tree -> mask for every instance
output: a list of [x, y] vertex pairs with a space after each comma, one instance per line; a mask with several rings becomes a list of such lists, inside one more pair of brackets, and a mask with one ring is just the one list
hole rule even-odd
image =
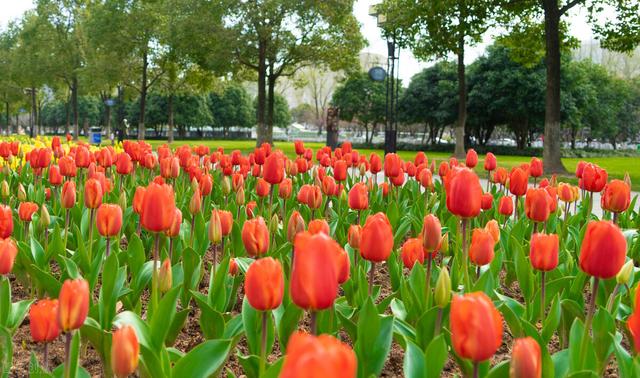
[[[457, 97], [457, 84], [456, 63], [444, 61], [430, 67], [413, 76], [409, 85], [404, 91], [398, 105], [400, 121], [404, 123], [419, 123], [424, 125], [424, 135], [429, 134], [428, 142], [435, 145], [445, 127], [455, 124], [458, 104]], [[422, 142], [425, 143], [424, 136]]]
[[[506, 12], [504, 19], [520, 35], [517, 44], [530, 49], [529, 41], [539, 38], [540, 23], [538, 21], [542, 18], [544, 26], [544, 52], [546, 72], [545, 120], [543, 157], [545, 173], [562, 173], [566, 171], [561, 161], [561, 147], [562, 143], [560, 131], [561, 125], [561, 51], [563, 47], [563, 30], [566, 26], [562, 21], [562, 17], [572, 9], [578, 6], [584, 7], [588, 12], [596, 33], [603, 39], [603, 45], [618, 51], [631, 51], [640, 41], [638, 34], [640, 27], [640, 4], [634, 0], [596, 0], [589, 2], [585, 0], [525, 0], [519, 1], [503, 0], [500, 8]], [[600, 26], [594, 20], [602, 16], [603, 6], [609, 6], [614, 12], [616, 17], [609, 20], [605, 20]]]
[[356, 56], [362, 47], [364, 42], [359, 30], [359, 25], [352, 12], [354, 0], [333, 0], [320, 2], [311, 0], [253, 0], [236, 3], [228, 8], [225, 17], [231, 23], [225, 44], [233, 51], [235, 61], [256, 74], [258, 85], [257, 108], [257, 144], [272, 141], [272, 127], [275, 122], [275, 87], [279, 77], [292, 76], [302, 67], [312, 64], [326, 64], [331, 70], [352, 69], [357, 66]]
[[254, 120], [255, 110], [248, 93], [240, 84], [229, 84], [220, 95], [213, 91], [209, 96], [209, 105], [213, 118], [214, 125], [223, 128], [225, 138], [228, 134], [229, 127], [250, 127], [254, 125]]
[[[350, 76], [336, 88], [331, 101], [333, 106], [338, 108], [340, 119], [349, 122], [357, 122], [365, 129], [365, 143], [371, 143], [373, 137], [373, 133], [378, 124], [383, 123], [385, 118], [386, 94], [386, 88], [384, 83], [371, 80], [367, 73], [358, 73]], [[371, 126], [371, 133], [369, 133], [369, 126]]]
[[[274, 94], [273, 126], [287, 130], [289, 125], [291, 124], [292, 119], [288, 104], [286, 99], [282, 96], [278, 94]], [[256, 111], [258, 106], [257, 99], [254, 102], [254, 107]]]
[[410, 47], [416, 57], [427, 60], [434, 58], [444, 58], [451, 54], [455, 54], [457, 58], [458, 114], [455, 135], [456, 142], [455, 155], [462, 158], [465, 154], [464, 136], [467, 113], [467, 90], [464, 59], [466, 46], [479, 43], [489, 25], [491, 18], [489, 10], [493, 8], [490, 0], [439, 0], [431, 1], [409, 0], [385, 0], [380, 9], [386, 16], [386, 22], [384, 28], [387, 35], [399, 41], [400, 45]]
[[4, 123], [6, 135], [10, 135], [10, 114], [12, 106], [19, 102], [23, 97], [21, 89], [17, 81], [16, 72], [18, 63], [15, 59], [13, 52], [19, 31], [16, 24], [10, 24], [8, 28], [4, 32], [0, 33], [0, 72], [3, 72], [0, 76], [0, 113], [4, 113], [4, 117], [0, 120], [0, 125]]
[[536, 65], [525, 66], [510, 59], [510, 49], [498, 43], [487, 48], [487, 53], [475, 61], [470, 68], [469, 112], [470, 116], [469, 129], [478, 143], [485, 144], [489, 139], [495, 127], [499, 125], [506, 125], [514, 134], [518, 148], [524, 148], [533, 133], [541, 129], [544, 117], [544, 74], [541, 62]]
[[304, 86], [308, 92], [311, 99], [315, 118], [314, 122], [318, 128], [318, 135], [320, 135], [325, 127], [326, 113], [333, 93], [338, 83], [338, 74], [327, 70], [317, 66], [310, 66], [301, 71], [297, 78], [296, 86], [300, 87]]

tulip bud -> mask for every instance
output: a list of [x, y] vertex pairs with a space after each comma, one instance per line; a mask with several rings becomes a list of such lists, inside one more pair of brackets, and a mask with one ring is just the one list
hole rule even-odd
[[26, 201], [27, 197], [26, 192], [24, 187], [21, 182], [18, 186], [18, 199], [21, 203], [22, 202]]
[[48, 211], [46, 205], [42, 204], [44, 205], [41, 207], [40, 222], [41, 226], [46, 229], [51, 223], [50, 216]]
[[196, 188], [191, 198], [189, 206], [189, 210], [192, 215], [194, 215], [200, 212], [201, 211], [202, 199], [199, 189]]
[[160, 268], [158, 277], [159, 281], [159, 288], [162, 293], [165, 293], [171, 289], [172, 285], [172, 270], [170, 258], [166, 258], [163, 262]]
[[293, 211], [289, 219], [287, 226], [287, 240], [292, 243], [294, 242], [295, 236], [299, 233], [304, 231], [306, 227], [304, 220], [298, 211]]
[[6, 275], [11, 272], [18, 252], [18, 248], [12, 238], [8, 238], [6, 239], [0, 239], [0, 275]]
[[274, 213], [271, 219], [270, 225], [270, 231], [273, 235], [274, 234], [278, 231], [280, 221], [278, 216], [277, 213]]
[[245, 197], [244, 188], [242, 187], [240, 187], [236, 193], [236, 197], [235, 201], [237, 206], [241, 206], [244, 205], [245, 201]]
[[440, 273], [436, 284], [435, 291], [435, 304], [441, 308], [446, 307], [450, 301], [451, 295], [451, 282], [447, 267], [443, 267]]
[[5, 180], [3, 180], [0, 187], [0, 192], [3, 198], [8, 198], [10, 194], [10, 190], [8, 182]]
[[623, 285], [627, 283], [629, 280], [633, 271], [633, 260], [630, 259], [630, 260], [625, 263], [616, 276], [616, 280], [619, 285]]
[[224, 195], [228, 195], [231, 191], [231, 184], [228, 176], [224, 176], [221, 183], [221, 188]]
[[122, 191], [122, 192], [119, 197], [118, 202], [118, 204], [124, 213], [127, 207], [127, 196], [125, 191]]
[[359, 166], [359, 170], [360, 176], [364, 176], [366, 173], [366, 165], [363, 163], [362, 162]]
[[220, 243], [222, 239], [222, 229], [221, 220], [218, 211], [213, 210], [211, 218], [209, 222], [208, 232], [208, 236], [211, 243], [216, 244]]
[[126, 377], [135, 372], [138, 365], [139, 353], [139, 345], [137, 336], [134, 328], [128, 324], [114, 331], [112, 338], [111, 363], [112, 370], [115, 376], [119, 378]]
[[442, 237], [439, 251], [443, 254], [445, 255], [448, 253], [449, 249], [449, 238], [448, 233], [445, 233]]
[[198, 188], [199, 190], [199, 184], [196, 178], [194, 177], [191, 181], [191, 190], [195, 192]]
[[624, 178], [623, 180], [631, 189], [631, 181], [630, 176], [628, 172], [625, 172]]
[[341, 190], [340, 195], [340, 201], [342, 202], [346, 202], [347, 200], [347, 194], [345, 190]]
[[229, 263], [229, 274], [232, 276], [236, 276], [238, 273], [239, 268], [235, 258], [232, 258]]
[[73, 280], [69, 279], [64, 282], [59, 294], [58, 323], [62, 331], [66, 332], [80, 328], [83, 324], [87, 316], [89, 308], [89, 291], [88, 282], [81, 278]]

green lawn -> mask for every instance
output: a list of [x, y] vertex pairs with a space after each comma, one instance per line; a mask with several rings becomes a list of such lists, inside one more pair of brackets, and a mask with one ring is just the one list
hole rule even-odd
[[[607, 170], [610, 178], [615, 178], [622, 179], [627, 171], [631, 177], [633, 190], [637, 191], [640, 190], [640, 159], [636, 157], [597, 157], [584, 159], [578, 158], [563, 158], [563, 162], [569, 172], [568, 176], [562, 178], [563, 181], [568, 181], [576, 183], [573, 173], [579, 160], [586, 160], [597, 164]], [[213, 149], [218, 147], [222, 147], [228, 152], [238, 149], [245, 153], [252, 152], [255, 146], [255, 141], [251, 140], [204, 140], [200, 141], [175, 141], [172, 145], [173, 148], [184, 144], [203, 144], [208, 146]], [[520, 156], [497, 156], [499, 165], [508, 168], [530, 161], [530, 157]], [[276, 142], [275, 147], [282, 150], [286, 154], [291, 157], [295, 156], [294, 147], [293, 142]], [[429, 159], [434, 159], [438, 162], [448, 159], [450, 154], [443, 152], [433, 152], [425, 151]], [[401, 151], [397, 153], [405, 160], [412, 160], [417, 152], [411, 151]], [[367, 155], [373, 152], [383, 156], [383, 150], [365, 149], [359, 149], [358, 151]], [[306, 142], [305, 146], [314, 150], [323, 147], [324, 143], [318, 143]], [[480, 163], [476, 169], [479, 174], [484, 174], [482, 160], [484, 156], [480, 155]], [[166, 142], [153, 140], [148, 142], [153, 146], [156, 147]]]

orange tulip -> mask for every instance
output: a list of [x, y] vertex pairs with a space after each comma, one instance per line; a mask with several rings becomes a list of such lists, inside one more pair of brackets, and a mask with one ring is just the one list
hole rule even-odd
[[360, 225], [351, 225], [348, 230], [348, 244], [354, 249], [358, 249], [360, 245], [361, 234], [362, 228]]
[[333, 166], [333, 176], [336, 181], [345, 181], [347, 176], [347, 162], [343, 160], [337, 160]]
[[83, 324], [87, 316], [89, 308], [89, 289], [87, 281], [81, 278], [72, 280], [68, 278], [63, 284], [59, 294], [58, 323], [62, 331], [66, 332], [80, 328]]
[[491, 234], [494, 240], [495, 243], [499, 242], [500, 238], [500, 227], [495, 219], [491, 219], [485, 226], [485, 230]]
[[284, 157], [280, 153], [276, 152], [267, 156], [265, 163], [263, 167], [263, 177], [265, 181], [272, 185], [276, 185], [283, 181], [284, 175]]
[[530, 243], [530, 255], [531, 265], [536, 269], [542, 271], [550, 271], [556, 268], [558, 264], [559, 244], [558, 234], [550, 234], [536, 233], [532, 235]]
[[632, 336], [634, 347], [636, 354], [640, 351], [640, 312], [636, 303], [636, 308], [633, 312], [628, 318], [627, 322], [627, 326]]
[[423, 188], [432, 188], [433, 186], [433, 182], [432, 173], [429, 169], [425, 168], [420, 171], [417, 175], [418, 180]]
[[357, 371], [357, 360], [355, 354], [348, 345], [329, 335], [314, 336], [298, 331], [290, 337], [287, 347], [283, 365], [280, 374], [280, 378], [295, 378], [299, 377], [314, 378], [322, 378], [326, 377], [339, 378], [355, 378]]
[[59, 163], [60, 173], [65, 177], [75, 177], [77, 174], [77, 168], [74, 159], [70, 156], [64, 156], [59, 159], [58, 165]]
[[17, 247], [15, 243], [12, 239], [9, 238], [5, 239], [0, 239], [0, 275], [5, 275], [9, 274], [12, 270], [18, 251]]
[[309, 222], [308, 229], [309, 233], [313, 234], [322, 233], [329, 235], [330, 233], [330, 228], [328, 223], [323, 219], [314, 219]]
[[314, 185], [310, 185], [306, 191], [306, 199], [303, 203], [307, 204], [310, 209], [319, 209], [322, 204], [322, 193], [320, 187]]
[[60, 329], [57, 321], [58, 305], [58, 299], [43, 299], [31, 305], [29, 312], [30, 328], [31, 336], [34, 342], [50, 342], [56, 339], [60, 333]]
[[589, 222], [582, 242], [579, 259], [580, 268], [586, 273], [592, 276], [603, 279], [608, 279], [616, 276], [625, 261], [627, 248], [626, 240], [620, 229], [615, 225], [608, 221], [592, 221]]
[[[197, 214], [201, 211], [202, 203], [202, 197], [200, 193], [198, 188], [196, 188], [190, 200], [189, 207], [189, 211], [191, 215], [193, 215]], [[137, 195], [137, 190], [136, 193]]]
[[96, 224], [99, 233], [104, 237], [112, 237], [118, 234], [122, 226], [123, 219], [121, 206], [113, 204], [103, 204], [97, 209]]
[[99, 207], [102, 202], [103, 190], [102, 186], [98, 180], [94, 178], [91, 178], [86, 181], [84, 189], [84, 203], [87, 208], [91, 209], [95, 209]]
[[222, 228], [220, 216], [218, 210], [214, 209], [211, 216], [208, 226], [208, 237], [210, 242], [214, 244], [220, 243], [222, 239]]
[[465, 165], [469, 168], [474, 168], [478, 163], [478, 156], [475, 150], [470, 148], [467, 152], [466, 156]]
[[405, 267], [411, 270], [416, 263], [423, 264], [425, 257], [425, 250], [423, 246], [422, 240], [419, 238], [410, 238], [406, 240], [401, 249], [401, 258]]
[[158, 275], [158, 288], [161, 293], [165, 293], [169, 291], [172, 287], [172, 270], [171, 261], [168, 256], [162, 263], [159, 270]]
[[271, 310], [275, 309], [280, 306], [284, 293], [284, 276], [281, 264], [279, 261], [269, 257], [254, 260], [249, 267], [245, 276], [245, 294], [250, 305], [255, 309], [260, 311]]
[[287, 199], [291, 197], [292, 191], [292, 183], [291, 179], [287, 178], [285, 178], [280, 184], [278, 188], [279, 193], [279, 197], [283, 199]]
[[49, 183], [53, 186], [58, 186], [62, 184], [63, 178], [57, 165], [52, 165], [49, 169]]
[[171, 238], [178, 236], [180, 232], [180, 228], [182, 223], [182, 213], [180, 209], [176, 208], [174, 214], [170, 228], [166, 231], [167, 236]]
[[540, 378], [542, 375], [541, 349], [537, 341], [531, 337], [525, 337], [516, 339], [512, 351], [512, 357], [510, 365], [510, 378]]
[[37, 204], [32, 202], [21, 202], [18, 209], [18, 214], [21, 221], [26, 222], [31, 222], [32, 220], [33, 214], [38, 211], [38, 207], [39, 208]]
[[528, 188], [525, 199], [525, 213], [528, 218], [535, 222], [546, 222], [550, 214], [551, 199], [547, 191], [543, 188]]
[[140, 222], [145, 229], [150, 232], [163, 232], [169, 229], [172, 223], [175, 211], [175, 196], [172, 187], [165, 185], [159, 185], [155, 183], [151, 183], [146, 189], [143, 199]]
[[494, 173], [493, 174], [492, 181], [495, 183], [500, 184], [504, 186], [506, 185], [509, 174], [508, 172], [505, 168], [501, 167], [497, 167]]
[[380, 156], [375, 153], [371, 153], [369, 159], [370, 167], [369, 169], [372, 174], [376, 174], [382, 170], [382, 161], [380, 157]]
[[560, 199], [561, 200], [565, 202], [570, 203], [576, 201], [578, 198], [578, 191], [573, 189], [577, 189], [577, 187], [573, 187], [572, 185], [564, 183], [560, 183], [559, 185], [558, 183], [558, 188], [557, 192]]
[[452, 171], [447, 177], [451, 176], [448, 187], [446, 190], [446, 204], [449, 211], [453, 214], [461, 218], [466, 219], [475, 217], [480, 213], [481, 205], [482, 189], [478, 178], [476, 174], [467, 168], [463, 168], [456, 171]]
[[616, 213], [624, 212], [630, 206], [630, 187], [623, 180], [611, 180], [605, 187], [601, 197], [601, 204], [603, 209], [609, 211]]
[[246, 205], [245, 209], [245, 213], [248, 219], [252, 219], [254, 218], [256, 214], [256, 210], [257, 204], [255, 201], [251, 201]]
[[265, 180], [262, 178], [258, 178], [257, 182], [256, 183], [256, 194], [260, 197], [265, 197], [269, 195], [271, 189], [271, 185]]
[[233, 215], [230, 211], [222, 210], [218, 210], [219, 215], [221, 223], [221, 229], [222, 235], [223, 237], [227, 236], [231, 233], [233, 224]]
[[526, 194], [528, 183], [528, 172], [519, 167], [516, 167], [511, 171], [509, 179], [509, 189], [512, 194], [516, 196], [522, 196]]
[[69, 209], [75, 206], [76, 200], [76, 187], [74, 181], [68, 181], [64, 183], [62, 188], [60, 201], [63, 208]]
[[393, 248], [393, 230], [387, 217], [384, 213], [380, 212], [368, 217], [362, 230], [360, 241], [360, 252], [363, 258], [373, 262], [381, 262], [387, 260]]
[[441, 234], [442, 230], [441, 224], [439, 220], [436, 216], [432, 214], [428, 214], [423, 221], [423, 226], [421, 234], [423, 246], [426, 251], [431, 252], [438, 250], [441, 242], [442, 236]]
[[238, 273], [239, 268], [235, 258], [231, 258], [233, 259], [230, 259], [229, 268], [229, 274], [232, 276], [236, 276]]
[[117, 155], [116, 162], [116, 173], [123, 175], [127, 175], [131, 173], [133, 169], [133, 165], [131, 157], [127, 152], [122, 152]]
[[144, 187], [138, 186], [134, 194], [133, 202], [132, 206], [135, 213], [141, 215], [143, 210], [144, 197], [146, 192], [146, 188]]
[[502, 343], [502, 335], [503, 331], [502, 318], [488, 296], [482, 292], [475, 292], [460, 296], [454, 295], [451, 305], [450, 315], [451, 333], [451, 339], [455, 352], [461, 357], [477, 362], [486, 360], [493, 356]]
[[389, 187], [388, 183], [384, 182], [378, 185], [380, 189], [381, 190], [382, 190], [383, 197], [385, 197], [387, 196], [389, 191]]
[[266, 254], [269, 248], [270, 241], [268, 228], [263, 218], [259, 216], [255, 218], [245, 221], [243, 226], [241, 235], [243, 243], [248, 254], [253, 257], [260, 256]]
[[113, 332], [112, 338], [111, 357], [111, 364], [112, 370], [116, 377], [121, 378], [134, 373], [138, 365], [139, 353], [139, 342], [134, 328], [130, 325], [126, 325]]
[[495, 241], [493, 235], [487, 230], [478, 228], [473, 230], [471, 244], [469, 250], [469, 257], [471, 261], [477, 265], [482, 266], [490, 263], [494, 257], [494, 253]]
[[208, 174], [204, 174], [206, 175], [202, 175], [198, 181], [199, 189], [202, 196], [207, 196], [211, 193], [213, 186], [213, 181], [212, 177]]
[[290, 292], [292, 300], [298, 307], [310, 310], [323, 310], [332, 306], [337, 295], [339, 276], [345, 262], [341, 254], [341, 249], [337, 243], [323, 232], [313, 235], [308, 232], [304, 232], [297, 235], [294, 244], [294, 256], [290, 282]]
[[5, 205], [0, 205], [0, 238], [5, 239], [10, 237], [13, 231], [13, 221], [12, 212], [11, 208]]
[[348, 203], [349, 207], [353, 210], [364, 210], [368, 208], [368, 191], [367, 187], [364, 183], [360, 182], [354, 185], [349, 192], [348, 199]]
[[304, 231], [306, 227], [304, 220], [301, 215], [296, 209], [291, 214], [291, 215], [287, 224], [287, 240], [292, 243], [293, 243], [297, 234]]

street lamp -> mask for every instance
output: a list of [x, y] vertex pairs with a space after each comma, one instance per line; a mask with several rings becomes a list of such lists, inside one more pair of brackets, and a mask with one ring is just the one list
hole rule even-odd
[[31, 110], [29, 118], [30, 131], [29, 132], [31, 138], [35, 137], [34, 136], [34, 130], [35, 122], [36, 114], [35, 116], [36, 106], [36, 89], [34, 88], [25, 88], [24, 93], [31, 96]]
[[[385, 153], [395, 153], [397, 148], [397, 108], [399, 93], [398, 76], [399, 78], [399, 49], [396, 48], [396, 34], [394, 30], [390, 37], [387, 32], [387, 45], [388, 49], [387, 60], [387, 70], [388, 74], [386, 78], [386, 106], [385, 110], [386, 114], [385, 133]], [[387, 21], [386, 14], [380, 13], [378, 9], [379, 4], [370, 5], [369, 11], [369, 15], [376, 18], [378, 27], [384, 27]]]

